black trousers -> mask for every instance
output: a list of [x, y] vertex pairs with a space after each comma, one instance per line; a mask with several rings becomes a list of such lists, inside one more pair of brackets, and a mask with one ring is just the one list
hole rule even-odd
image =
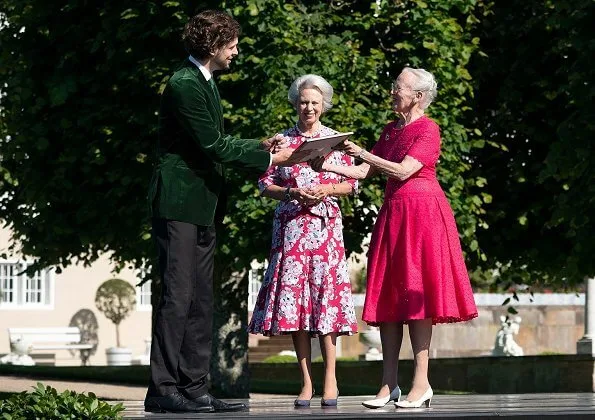
[[213, 271], [216, 234], [214, 226], [203, 226], [163, 219], [153, 219], [153, 236], [158, 247], [159, 267], [162, 284], [162, 295], [157, 309], [153, 331], [150, 364], [150, 381], [147, 396], [163, 396], [179, 391], [190, 399], [206, 394], [212, 341], [213, 293]]

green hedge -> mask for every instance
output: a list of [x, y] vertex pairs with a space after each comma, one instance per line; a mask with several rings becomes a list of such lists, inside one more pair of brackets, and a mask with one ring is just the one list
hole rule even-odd
[[287, 355], [273, 355], [265, 358], [261, 363], [297, 363], [297, 359], [295, 356]]
[[0, 375], [7, 375], [40, 379], [75, 380], [103, 383], [109, 383], [121, 385], [137, 385], [144, 386], [148, 385], [149, 375], [149, 370], [148, 366], [30, 366], [0, 365]]

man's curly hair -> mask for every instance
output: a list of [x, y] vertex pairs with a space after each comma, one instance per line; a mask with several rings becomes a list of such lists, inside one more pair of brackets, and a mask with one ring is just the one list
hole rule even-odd
[[198, 59], [204, 59], [209, 57], [210, 55], [239, 37], [241, 29], [239, 23], [228, 14], [222, 11], [212, 10], [206, 10], [191, 18], [185, 26], [182, 36], [182, 41], [187, 52], [194, 57]]

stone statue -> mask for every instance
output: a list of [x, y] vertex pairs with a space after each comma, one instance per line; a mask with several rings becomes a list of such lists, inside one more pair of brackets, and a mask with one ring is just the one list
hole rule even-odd
[[365, 360], [382, 360], [383, 358], [382, 354], [379, 349], [381, 349], [381, 345], [380, 332], [378, 328], [370, 326], [367, 330], [359, 333], [359, 341], [366, 345], [368, 348], [368, 350], [364, 357]]
[[492, 356], [523, 356], [523, 350], [514, 340], [513, 336], [518, 334], [520, 326], [521, 317], [517, 316], [513, 318], [510, 318], [506, 316], [500, 316], [501, 326], [497, 334], [494, 347], [492, 350]]

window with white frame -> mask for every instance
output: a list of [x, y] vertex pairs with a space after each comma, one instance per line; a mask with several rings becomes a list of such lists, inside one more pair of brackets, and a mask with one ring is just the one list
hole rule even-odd
[[148, 280], [140, 286], [136, 286], [137, 296], [137, 310], [144, 311], [152, 309], [151, 304], [151, 280]]
[[268, 264], [266, 260], [262, 263], [255, 260], [253, 260], [250, 266], [248, 274], [248, 310], [252, 311], [255, 305], [262, 282], [263, 281], [264, 273]]
[[[152, 310], [151, 301], [151, 280], [147, 280], [139, 286], [137, 282], [136, 289], [136, 309], [139, 311], [148, 311]], [[151, 266], [147, 265], [140, 268], [136, 271], [137, 278], [142, 282], [146, 279], [148, 274], [151, 270]]]
[[27, 273], [26, 270], [31, 264], [26, 262], [19, 262], [0, 260], [0, 308], [4, 309], [21, 308], [44, 308], [53, 307], [54, 293], [54, 278], [52, 269], [47, 269], [39, 270], [33, 273]]

